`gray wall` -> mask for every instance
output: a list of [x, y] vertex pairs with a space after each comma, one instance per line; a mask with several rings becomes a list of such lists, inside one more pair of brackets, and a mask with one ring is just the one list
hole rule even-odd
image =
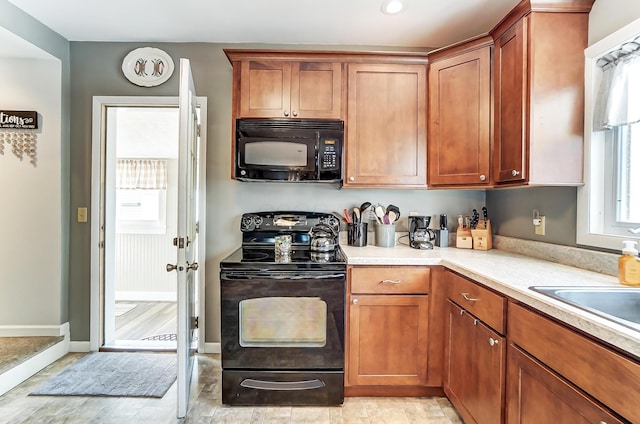
[[[208, 97], [207, 167], [206, 266], [206, 343], [219, 341], [219, 262], [240, 245], [239, 221], [242, 213], [261, 210], [309, 210], [329, 212], [352, 207], [366, 201], [398, 205], [404, 215], [398, 226], [406, 230], [406, 216], [410, 210], [429, 215], [469, 213], [473, 208], [480, 209], [485, 203], [485, 191], [367, 190], [353, 190], [339, 189], [334, 185], [309, 184], [243, 183], [231, 180], [231, 104], [232, 70], [220, 44], [192, 43], [105, 43], [71, 42], [72, 91], [72, 159], [71, 208], [90, 205], [91, 153], [91, 108], [92, 96], [153, 96], [178, 95], [177, 72], [162, 86], [151, 88], [139, 87], [127, 82], [120, 69], [123, 57], [134, 48], [150, 45], [166, 50], [176, 63], [180, 57], [190, 58], [198, 95]], [[89, 336], [90, 258], [90, 225], [72, 223], [70, 313], [73, 341], [87, 341]], [[258, 46], [236, 45], [231, 47], [293, 48], [295, 46]]]

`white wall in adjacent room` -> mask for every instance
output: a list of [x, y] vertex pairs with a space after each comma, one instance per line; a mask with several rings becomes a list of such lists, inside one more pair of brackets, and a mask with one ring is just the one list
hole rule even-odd
[[0, 267], [0, 326], [43, 325], [60, 325], [62, 298], [62, 262], [62, 229], [61, 196], [61, 66], [58, 60], [11, 58], [0, 58], [0, 110], [34, 110], [38, 112], [39, 126], [37, 132], [37, 164], [34, 168], [27, 157], [21, 161], [11, 151], [11, 146], [4, 143], [4, 154], [0, 156]]

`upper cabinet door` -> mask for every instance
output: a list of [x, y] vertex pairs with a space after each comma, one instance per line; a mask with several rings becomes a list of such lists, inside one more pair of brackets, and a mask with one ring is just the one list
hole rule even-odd
[[490, 184], [490, 171], [491, 119], [490, 112], [491, 90], [491, 45], [440, 59], [430, 65], [429, 70], [428, 91], [429, 95], [428, 186], [486, 186]]
[[284, 61], [250, 60], [246, 60], [241, 62], [240, 96], [240, 116], [245, 117], [288, 117], [290, 113], [291, 81], [291, 63]]
[[341, 119], [342, 67], [342, 63], [318, 62], [299, 62], [292, 63], [291, 92], [291, 117], [308, 118], [314, 118]]
[[527, 76], [527, 49], [526, 29], [527, 17], [524, 17], [497, 39], [495, 47], [495, 140], [493, 162], [494, 178], [496, 182], [518, 182], [527, 180], [527, 156], [528, 134], [526, 117], [528, 117], [527, 98], [528, 91]]
[[299, 62], [268, 60], [244, 60], [241, 64], [240, 95], [240, 116], [256, 118], [332, 118], [339, 119], [341, 112], [341, 64], [326, 62]]
[[421, 188], [426, 187], [426, 65], [414, 64], [381, 64], [351, 63], [348, 67], [348, 76], [346, 148], [346, 165], [344, 187], [373, 187], [390, 188], [394, 187]]

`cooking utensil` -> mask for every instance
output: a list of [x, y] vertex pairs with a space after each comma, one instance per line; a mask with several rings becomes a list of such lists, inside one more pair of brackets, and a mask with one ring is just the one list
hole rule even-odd
[[384, 224], [384, 218], [385, 214], [386, 214], [383, 206], [381, 205], [377, 205], [374, 210], [375, 212], [376, 217], [377, 217], [380, 224]]
[[392, 223], [394, 222], [398, 219], [398, 215], [393, 210], [389, 211], [388, 209], [387, 216], [391, 224]]
[[337, 218], [342, 222], [347, 223], [347, 221], [342, 214], [339, 213], [335, 211], [334, 211], [330, 213], [335, 216]]
[[387, 206], [386, 211], [387, 214], [390, 214], [390, 212], [394, 212], [395, 216], [395, 219], [392, 219], [389, 221], [394, 222], [401, 217], [400, 211], [399, 208], [396, 206], [391, 204]]
[[353, 214], [355, 217], [353, 220], [354, 224], [361, 222], [361, 212], [359, 208], [358, 207], [354, 207], [353, 210]]
[[348, 210], [345, 208], [343, 211], [344, 216], [348, 224], [354, 223], [353, 222], [349, 213], [348, 214]]
[[369, 202], [364, 202], [360, 207], [360, 213], [363, 214], [371, 205], [371, 203]]

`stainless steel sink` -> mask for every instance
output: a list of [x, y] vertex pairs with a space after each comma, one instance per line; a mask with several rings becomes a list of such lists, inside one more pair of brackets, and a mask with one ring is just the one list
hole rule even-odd
[[640, 288], [614, 287], [564, 287], [532, 286], [530, 289], [566, 303], [577, 307], [635, 330], [640, 331]]

